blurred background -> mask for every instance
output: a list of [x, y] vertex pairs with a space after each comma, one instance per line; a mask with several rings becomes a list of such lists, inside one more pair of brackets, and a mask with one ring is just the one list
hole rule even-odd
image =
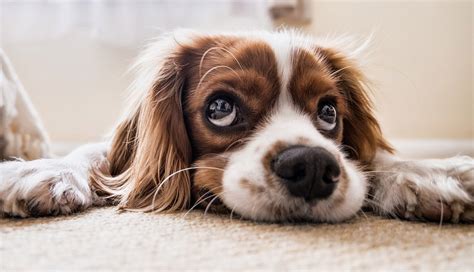
[[125, 72], [148, 39], [180, 27], [202, 30], [232, 30], [273, 29], [283, 26], [297, 27], [312, 35], [350, 35], [362, 40], [373, 34], [373, 43], [367, 58], [363, 60], [365, 71], [375, 84], [377, 114], [387, 135], [406, 150], [422, 146], [457, 150], [474, 149], [473, 84], [473, 3], [469, 1], [332, 1], [290, 0], [220, 0], [92, 1], [58, 1], [50, 0], [26, 1], [20, 0], [12, 1], [0, 0], [0, 41], [39, 112], [54, 143], [58, 144], [79, 143], [98, 140], [113, 127], [123, 105], [125, 91], [132, 78]]

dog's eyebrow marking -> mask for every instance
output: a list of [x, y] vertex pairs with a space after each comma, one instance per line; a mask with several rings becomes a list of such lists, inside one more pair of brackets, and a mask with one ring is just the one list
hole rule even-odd
[[242, 71], [243, 69], [243, 68], [241, 64], [232, 52], [231, 52], [227, 49], [223, 47], [220, 47], [216, 46], [210, 48], [205, 51], [200, 60], [199, 67], [199, 76], [202, 77], [202, 65], [205, 58], [207, 54], [214, 50], [220, 49], [221, 50], [227, 53], [232, 56], [232, 57], [236, 62], [239, 66]]
[[217, 65], [219, 66], [215, 66], [207, 71], [201, 78], [196, 88], [196, 89], [200, 89], [199, 88], [203, 81], [206, 77], [209, 74], [213, 71], [220, 68], [224, 68], [228, 69], [232, 72], [242, 81], [242, 79], [238, 73], [235, 70], [228, 66], [224, 65]]

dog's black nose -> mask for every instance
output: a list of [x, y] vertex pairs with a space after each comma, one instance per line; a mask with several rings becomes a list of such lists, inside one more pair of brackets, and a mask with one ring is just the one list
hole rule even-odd
[[272, 162], [272, 168], [275, 174], [280, 177], [282, 182], [287, 188], [291, 194], [297, 197], [303, 197], [307, 201], [314, 199], [323, 199], [329, 197], [336, 187], [340, 174], [340, 169], [337, 161], [333, 155], [323, 148], [317, 147], [294, 146], [284, 150], [275, 157]]

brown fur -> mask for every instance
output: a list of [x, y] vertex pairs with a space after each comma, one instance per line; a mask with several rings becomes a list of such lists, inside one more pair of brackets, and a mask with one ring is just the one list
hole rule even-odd
[[[224, 171], [228, 161], [226, 154], [211, 154], [199, 159], [195, 164], [195, 166], [199, 171], [196, 172], [193, 178], [193, 189], [198, 191], [198, 189], [204, 188], [209, 191], [216, 195], [222, 193], [222, 189], [221, 182]], [[203, 167], [200, 169], [198, 168]]]
[[[215, 49], [203, 56], [204, 50], [201, 55], [194, 56], [194, 60], [190, 60], [188, 92], [185, 101], [185, 117], [194, 150], [194, 157], [211, 152], [219, 153], [229, 149], [229, 145], [235, 148], [239, 146], [239, 140], [248, 137], [267, 113], [276, 100], [279, 89], [276, 62], [273, 52], [269, 46], [262, 43], [243, 41], [239, 42], [235, 41], [222, 49]], [[233, 95], [244, 102], [241, 109], [249, 118], [244, 128], [228, 133], [220, 131], [211, 130], [206, 124], [202, 109], [208, 97], [220, 91], [224, 91]], [[208, 74], [200, 84], [199, 69], [203, 75], [208, 71], [217, 66], [225, 66], [231, 68], [219, 68]], [[203, 65], [198, 69], [198, 63]]]
[[111, 176], [97, 175], [92, 181], [99, 190], [119, 198], [120, 208], [147, 211], [179, 210], [188, 207], [191, 195], [190, 176], [186, 171], [175, 174], [175, 172], [187, 167], [191, 162], [191, 148], [184, 123], [181, 105], [181, 92], [184, 83], [179, 64], [179, 54], [169, 57], [156, 76], [158, 80], [147, 93], [137, 110], [127, 119], [120, 124], [115, 132], [109, 157]]
[[281, 152], [285, 149], [289, 147], [289, 144], [285, 142], [279, 141], [277, 141], [268, 151], [263, 157], [261, 162], [264, 168], [265, 172], [265, 179], [268, 186], [273, 188], [280, 185], [279, 184], [277, 179], [275, 176], [271, 167], [272, 163], [272, 160]]
[[299, 105], [303, 111], [313, 117], [314, 125], [318, 127], [317, 119], [319, 102], [323, 99], [328, 99], [334, 102], [337, 110], [338, 123], [333, 131], [329, 132], [322, 130], [320, 132], [330, 138], [340, 143], [342, 140], [342, 133], [343, 131], [341, 122], [347, 114], [347, 105], [344, 98], [344, 94], [339, 88], [337, 80], [331, 74], [330, 67], [320, 58], [316, 55], [301, 49], [294, 52], [293, 59], [293, 72], [289, 84], [289, 88], [296, 105]]
[[265, 191], [265, 187], [261, 186], [255, 185], [248, 180], [247, 179], [243, 179], [240, 181], [240, 185], [244, 188], [245, 188], [251, 192], [251, 193], [256, 194], [260, 194], [264, 192]]
[[196, 203], [195, 206], [199, 206], [208, 209], [210, 205], [213, 211], [223, 211], [227, 209], [220, 201], [219, 198], [223, 191], [222, 184], [222, 177], [228, 161], [227, 154], [211, 154], [201, 158], [194, 164], [197, 169], [193, 177], [193, 184], [192, 188], [193, 192], [193, 203]]
[[[205, 191], [217, 196], [221, 193], [222, 171], [208, 167], [224, 169], [227, 163], [225, 154], [239, 148], [266, 119], [278, 97], [280, 86], [275, 55], [271, 48], [264, 43], [220, 36], [201, 36], [186, 44], [178, 44], [170, 55], [166, 56], [154, 75], [155, 81], [132, 113], [116, 128], [108, 158], [110, 165], [110, 174], [95, 172], [90, 182], [99, 193], [106, 194], [118, 201], [121, 208], [130, 210], [153, 211], [170, 211], [186, 209], [190, 204], [193, 194], [196, 201]], [[318, 101], [323, 97], [329, 96], [335, 99], [342, 120], [335, 135], [326, 135], [349, 147], [351, 157], [367, 164], [373, 159], [377, 148], [392, 150], [382, 136], [380, 129], [373, 115], [364, 77], [352, 62], [340, 53], [331, 49], [318, 49], [319, 55], [300, 50], [295, 53], [295, 70], [290, 83], [290, 91], [296, 103], [305, 111], [316, 117]], [[208, 97], [219, 91], [224, 91], [245, 102], [242, 109], [247, 115], [247, 122], [241, 130], [228, 133], [210, 128], [202, 111]], [[191, 172], [186, 169], [193, 163], [197, 167], [191, 181]]]
[[383, 136], [379, 125], [373, 113], [373, 106], [369, 94], [370, 88], [367, 80], [355, 62], [349, 59], [343, 54], [335, 49], [324, 48], [319, 50], [325, 58], [327, 63], [337, 78], [339, 87], [344, 94], [348, 110], [343, 122], [343, 138], [342, 143], [349, 147], [347, 151], [353, 159], [357, 160], [365, 166], [369, 166], [375, 155], [378, 148], [393, 153], [393, 149]]

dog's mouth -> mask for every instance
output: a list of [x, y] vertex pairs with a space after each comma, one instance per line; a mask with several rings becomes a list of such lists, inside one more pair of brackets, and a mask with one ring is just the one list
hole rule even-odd
[[[204, 188], [193, 190], [193, 196], [191, 206], [187, 211], [197, 210], [201, 210], [205, 215], [210, 214], [219, 214], [230, 215], [234, 218], [255, 220], [263, 222], [289, 222], [293, 223], [306, 222], [317, 222], [309, 216], [309, 211], [310, 207], [316, 205], [316, 201], [312, 201], [311, 203], [306, 202], [303, 198], [293, 198], [295, 200], [299, 203], [297, 208], [293, 207], [286, 212], [282, 211], [287, 209], [282, 206], [272, 205], [260, 208], [272, 214], [271, 218], [266, 218], [262, 217], [257, 219], [252, 216], [246, 216], [238, 212], [235, 207], [231, 208], [225, 204], [222, 198], [222, 194], [216, 193]], [[302, 207], [306, 207], [306, 209], [300, 208]], [[287, 197], [292, 198], [289, 196], [284, 196]]]

